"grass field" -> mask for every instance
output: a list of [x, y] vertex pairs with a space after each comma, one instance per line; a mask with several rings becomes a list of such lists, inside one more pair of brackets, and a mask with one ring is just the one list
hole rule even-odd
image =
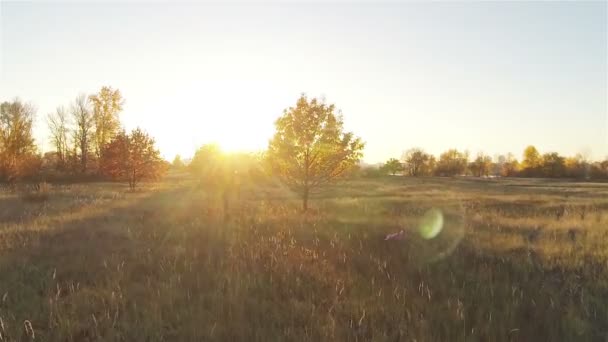
[[[48, 191], [48, 199], [39, 201], [8, 192], [0, 194], [0, 341], [199, 341], [203, 340], [290, 341], [599, 341], [608, 340], [608, 184], [537, 180], [488, 180], [390, 177], [376, 180], [353, 180], [325, 191], [312, 200], [310, 213], [303, 215], [296, 197], [280, 187], [250, 188], [231, 200], [226, 213], [222, 202], [194, 186], [193, 180], [173, 175], [161, 183], [130, 192], [121, 184], [53, 185]], [[418, 222], [427, 209], [439, 208], [445, 216], [444, 230], [433, 240], [424, 240], [416, 232]], [[384, 241], [385, 234], [406, 230], [405, 239]]]

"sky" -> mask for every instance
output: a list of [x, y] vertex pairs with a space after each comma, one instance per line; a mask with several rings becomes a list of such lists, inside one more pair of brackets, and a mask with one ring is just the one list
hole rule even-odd
[[83, 3], [0, 3], [0, 102], [18, 97], [38, 108], [34, 134], [43, 152], [51, 150], [45, 117], [59, 105], [67, 106], [81, 93], [92, 94], [105, 85], [120, 89], [126, 101], [120, 117], [126, 130], [141, 126], [155, 138], [163, 156], [169, 160], [177, 153], [187, 158], [203, 143], [217, 142], [227, 150], [264, 150], [274, 130], [274, 121], [305, 92], [310, 97], [323, 97], [342, 111], [346, 128], [365, 140], [364, 161], [374, 163], [401, 156], [403, 151], [416, 146], [436, 155], [450, 148], [497, 155], [512, 152], [520, 156], [527, 145], [533, 144], [542, 152], [556, 151], [569, 156], [580, 152], [596, 160], [608, 156], [608, 2], [468, 2], [347, 3], [326, 4], [321, 2], [228, 5], [131, 2]]

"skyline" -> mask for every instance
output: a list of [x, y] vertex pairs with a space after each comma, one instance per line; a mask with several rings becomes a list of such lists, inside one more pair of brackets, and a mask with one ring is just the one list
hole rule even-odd
[[188, 159], [201, 144], [216, 141], [226, 149], [264, 150], [274, 130], [273, 121], [303, 93], [311, 97], [322, 95], [344, 112], [345, 127], [367, 142], [363, 160], [370, 163], [382, 162], [412, 147], [420, 147], [436, 155], [450, 148], [497, 155], [512, 152], [519, 158], [526, 145], [535, 145], [541, 153], [556, 151], [564, 155], [589, 154], [593, 160], [608, 156], [607, 49], [607, 3], [488, 3], [372, 5], [323, 5], [226, 6], [155, 4], [0, 4], [1, 40], [0, 100], [5, 101], [18, 97], [37, 106], [36, 137], [44, 152], [49, 150], [44, 117], [60, 105], [66, 106], [81, 92], [92, 94], [105, 85], [120, 89], [126, 101], [121, 118], [127, 130], [139, 126], [154, 136], [164, 157], [171, 160], [176, 153]]

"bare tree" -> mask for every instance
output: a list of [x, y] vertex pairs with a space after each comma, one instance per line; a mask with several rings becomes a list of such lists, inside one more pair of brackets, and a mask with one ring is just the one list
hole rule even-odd
[[67, 157], [69, 150], [69, 143], [68, 139], [69, 127], [68, 128], [69, 122], [68, 114], [64, 107], [57, 107], [56, 112], [48, 114], [47, 119], [47, 123], [51, 136], [51, 141], [55, 148], [57, 155], [59, 166], [61, 168], [65, 167]]
[[94, 122], [87, 96], [81, 93], [75, 100], [71, 108], [71, 112], [75, 126], [73, 133], [74, 145], [74, 150], [78, 153], [81, 171], [83, 173], [86, 171], [88, 163], [88, 158], [92, 141]]

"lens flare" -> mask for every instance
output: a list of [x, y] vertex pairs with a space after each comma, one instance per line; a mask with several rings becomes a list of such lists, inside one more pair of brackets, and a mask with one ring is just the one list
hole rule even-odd
[[436, 237], [442, 231], [444, 224], [444, 220], [443, 213], [438, 209], [434, 208], [427, 211], [422, 218], [418, 226], [418, 231], [421, 237], [428, 240]]

